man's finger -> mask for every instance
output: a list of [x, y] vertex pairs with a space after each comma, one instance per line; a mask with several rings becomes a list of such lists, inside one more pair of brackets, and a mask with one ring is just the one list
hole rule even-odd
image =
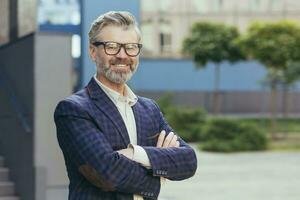
[[175, 148], [176, 147], [180, 147], [180, 142], [178, 141], [177, 140]]
[[172, 132], [170, 132], [165, 139], [163, 143], [162, 147], [165, 147], [163, 148], [169, 147], [170, 142], [171, 142], [174, 135], [174, 133]]
[[176, 135], [174, 135], [169, 145], [167, 146], [170, 147], [176, 147], [176, 145], [177, 139], [178, 139]]
[[164, 141], [166, 133], [165, 130], [162, 130], [160, 134], [159, 135], [157, 143], [157, 147], [162, 147], [162, 145]]

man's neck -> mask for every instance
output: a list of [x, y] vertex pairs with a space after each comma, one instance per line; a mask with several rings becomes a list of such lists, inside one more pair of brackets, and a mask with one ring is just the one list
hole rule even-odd
[[103, 84], [109, 88], [117, 92], [123, 96], [127, 95], [124, 93], [126, 92], [125, 89], [125, 85], [124, 83], [122, 84], [113, 83], [103, 76], [99, 75], [97, 75], [96, 78]]

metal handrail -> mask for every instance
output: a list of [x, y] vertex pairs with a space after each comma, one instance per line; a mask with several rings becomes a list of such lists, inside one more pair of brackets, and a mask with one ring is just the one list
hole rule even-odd
[[0, 71], [0, 87], [1, 85], [3, 89], [6, 94], [8, 95], [9, 99], [10, 102], [18, 118], [22, 125], [22, 126], [26, 132], [27, 133], [28, 133], [32, 132], [32, 128], [31, 128], [29, 123], [25, 115], [22, 107], [18, 100], [17, 96], [15, 95], [14, 91], [10, 85], [8, 80], [4, 77], [6, 77], [4, 73]]

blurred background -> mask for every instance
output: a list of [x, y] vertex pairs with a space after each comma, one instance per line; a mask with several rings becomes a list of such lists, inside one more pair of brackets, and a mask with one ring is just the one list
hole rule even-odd
[[162, 188], [160, 200], [178, 200], [189, 199], [220, 200], [249, 199], [295, 200], [300, 198], [300, 103], [299, 81], [300, 77], [300, 2], [293, 0], [159, 0], [152, 1], [140, 0], [85, 0], [0, 0], [0, 196], [0, 200], [60, 200], [67, 199], [68, 183], [64, 161], [56, 139], [56, 132], [53, 120], [53, 113], [57, 102], [84, 87], [95, 73], [95, 68], [88, 56], [88, 32], [91, 22], [101, 14], [111, 10], [127, 10], [135, 15], [141, 28], [143, 48], [141, 53], [139, 69], [128, 85], [138, 94], [157, 100], [165, 116], [175, 131], [197, 151], [199, 166], [195, 176], [182, 182], [166, 182]]

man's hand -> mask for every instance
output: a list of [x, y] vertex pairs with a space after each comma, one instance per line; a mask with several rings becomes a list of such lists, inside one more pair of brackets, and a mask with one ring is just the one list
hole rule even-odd
[[176, 140], [178, 139], [177, 136], [172, 132], [170, 132], [166, 137], [166, 133], [163, 129], [159, 135], [157, 143], [157, 146], [156, 147], [166, 148], [169, 147], [179, 147], [180, 145], [179, 141]]
[[125, 148], [127, 149], [123, 149], [116, 151], [120, 154], [121, 154], [130, 159], [133, 160], [133, 156], [134, 152], [133, 148]]

